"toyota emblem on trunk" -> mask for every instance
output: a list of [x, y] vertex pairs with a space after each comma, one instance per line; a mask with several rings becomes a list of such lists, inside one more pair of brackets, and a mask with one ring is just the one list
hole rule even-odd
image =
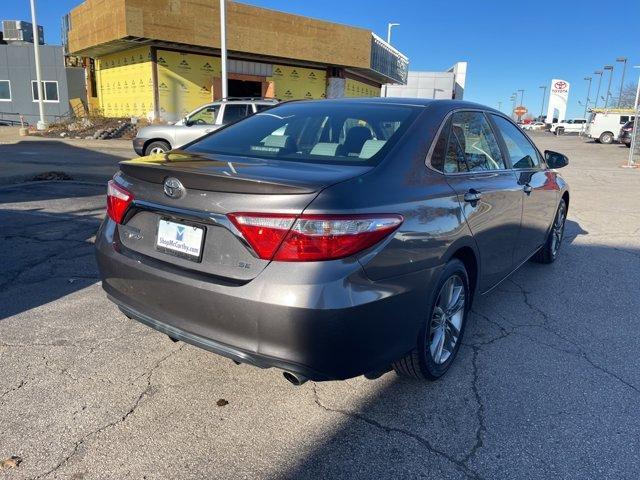
[[171, 177], [167, 177], [164, 182], [164, 192], [168, 197], [177, 199], [182, 197], [185, 193], [185, 189], [181, 182], [177, 178]]

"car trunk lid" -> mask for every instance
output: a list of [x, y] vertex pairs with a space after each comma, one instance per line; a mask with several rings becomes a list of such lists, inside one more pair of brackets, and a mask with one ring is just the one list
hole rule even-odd
[[[242, 212], [300, 214], [321, 190], [331, 185], [365, 173], [373, 167], [327, 164], [306, 163], [196, 154], [180, 151], [122, 162], [116, 181], [134, 196], [133, 204], [122, 225], [118, 225], [118, 237], [125, 253], [139, 256], [141, 261], [161, 262], [190, 274], [208, 276], [234, 282], [247, 282], [256, 277], [270, 262], [259, 258], [227, 217], [227, 213]], [[176, 178], [184, 187], [184, 193], [178, 198], [171, 198], [163, 191], [166, 178]], [[189, 256], [173, 249], [175, 242], [184, 242], [176, 236], [186, 231], [192, 245], [200, 244]]]

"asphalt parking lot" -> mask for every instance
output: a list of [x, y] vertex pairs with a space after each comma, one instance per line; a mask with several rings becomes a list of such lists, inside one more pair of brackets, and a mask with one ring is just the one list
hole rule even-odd
[[435, 384], [401, 380], [392, 372], [372, 382], [361, 377], [343, 382], [307, 383], [297, 388], [286, 383], [279, 372], [235, 365], [230, 361], [168, 338], [125, 318], [103, 295], [97, 277], [91, 242], [103, 214], [104, 186], [71, 182], [41, 182], [0, 187], [0, 373], [0, 460], [18, 455], [23, 463], [0, 473], [2, 479], [185, 478], [312, 478], [635, 479], [640, 477], [640, 318], [640, 210], [638, 206], [640, 171], [621, 169], [629, 150], [622, 146], [590, 144], [577, 137], [534, 134], [539, 146], [567, 153], [572, 163], [562, 172], [572, 186], [566, 239], [558, 261], [550, 266], [527, 264], [489, 296], [477, 299], [458, 360], [447, 375]]

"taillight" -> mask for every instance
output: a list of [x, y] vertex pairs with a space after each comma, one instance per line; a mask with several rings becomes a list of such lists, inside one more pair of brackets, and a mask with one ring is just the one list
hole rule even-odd
[[242, 213], [236, 213], [228, 215], [261, 259], [281, 261], [321, 261], [347, 257], [370, 247], [377, 243], [397, 229], [403, 220], [403, 216], [382, 214], [370, 215], [285, 215]]
[[107, 202], [107, 213], [110, 218], [117, 223], [121, 223], [122, 220], [126, 212], [134, 198], [133, 194], [129, 192], [112, 180], [108, 181]]

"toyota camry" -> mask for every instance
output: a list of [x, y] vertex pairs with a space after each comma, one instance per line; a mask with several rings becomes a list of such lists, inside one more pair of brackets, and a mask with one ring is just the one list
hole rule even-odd
[[568, 187], [556, 170], [569, 162], [560, 152], [540, 151], [512, 120], [494, 109], [462, 101], [366, 98], [289, 102], [237, 122], [174, 151], [122, 162], [108, 186], [106, 217], [98, 232], [96, 248], [103, 289], [125, 315], [168, 335], [172, 340], [190, 343], [243, 364], [281, 369], [290, 382], [344, 379], [364, 374], [373, 379], [392, 368], [401, 376], [435, 380], [448, 370], [459, 351], [473, 297], [486, 294], [528, 260], [551, 264], [559, 255], [570, 198]]

